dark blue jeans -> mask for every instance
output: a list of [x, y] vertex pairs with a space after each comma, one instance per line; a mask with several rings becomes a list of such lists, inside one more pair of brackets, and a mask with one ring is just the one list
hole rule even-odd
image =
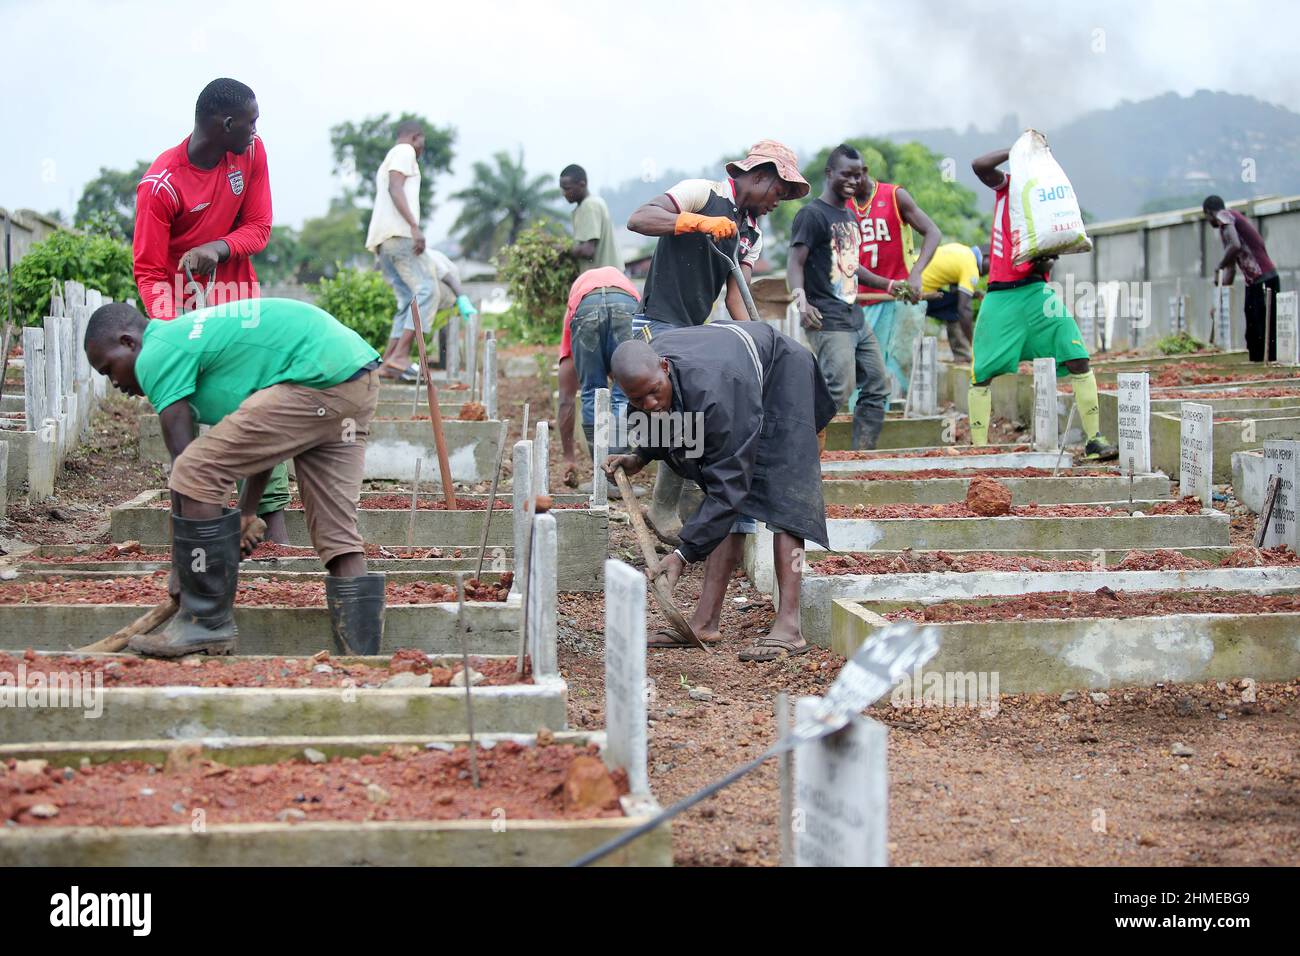
[[618, 345], [632, 337], [632, 317], [638, 306], [637, 298], [616, 289], [604, 288], [592, 291], [581, 299], [570, 324], [571, 343], [574, 362], [581, 391], [582, 419], [584, 426], [594, 425], [595, 393], [598, 388], [611, 386], [611, 411], [616, 421], [626, 415], [627, 398], [617, 384], [609, 381], [609, 370], [613, 352]]

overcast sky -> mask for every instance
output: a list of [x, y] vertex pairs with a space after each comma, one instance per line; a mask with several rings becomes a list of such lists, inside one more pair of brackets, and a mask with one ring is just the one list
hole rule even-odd
[[696, 169], [757, 138], [778, 137], [803, 154], [851, 135], [940, 126], [992, 128], [1008, 112], [1045, 131], [1086, 111], [1171, 90], [1187, 95], [1199, 88], [1249, 94], [1293, 108], [1300, 98], [1300, 64], [1294, 52], [1300, 17], [1291, 3], [1123, 2], [1057, 3], [896, 2], [655, 0], [651, 3], [524, 2], [400, 3], [264, 0], [190, 5], [150, 0], [0, 0], [6, 94], [0, 98], [0, 207], [72, 210], [84, 184], [102, 166], [125, 168], [180, 142], [191, 129], [194, 100], [206, 81], [224, 74], [248, 83], [257, 95], [272, 179], [276, 223], [295, 224], [324, 211], [341, 188], [333, 173], [328, 130], [336, 121], [410, 109], [457, 128], [455, 172], [437, 180], [431, 240], [441, 239], [455, 215], [445, 197], [467, 181], [471, 161], [523, 146], [529, 171], [554, 173], [571, 161], [586, 166], [594, 189], [661, 168]]

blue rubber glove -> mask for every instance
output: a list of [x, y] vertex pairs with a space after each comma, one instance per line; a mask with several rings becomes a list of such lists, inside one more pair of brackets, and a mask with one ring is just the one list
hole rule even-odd
[[465, 318], [476, 315], [478, 311], [473, 305], [466, 295], [462, 294], [457, 297], [456, 304], [461, 316]]

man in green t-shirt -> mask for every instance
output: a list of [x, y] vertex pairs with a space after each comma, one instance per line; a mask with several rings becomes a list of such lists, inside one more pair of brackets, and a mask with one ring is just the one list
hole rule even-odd
[[596, 268], [609, 266], [624, 271], [624, 264], [616, 246], [610, 214], [604, 200], [588, 192], [587, 173], [581, 166], [572, 163], [561, 172], [559, 180], [560, 188], [567, 202], [575, 205], [573, 216], [574, 241], [570, 251], [578, 263], [580, 273]]
[[[345, 653], [377, 654], [382, 631], [385, 576], [368, 573], [356, 517], [368, 429], [377, 404], [379, 355], [361, 337], [315, 306], [292, 299], [248, 299], [194, 311], [168, 322], [148, 321], [131, 305], [115, 303], [96, 309], [87, 327], [84, 345], [90, 364], [127, 395], [144, 395], [157, 411], [173, 466], [168, 485], [172, 495], [172, 593], [181, 605], [175, 617], [160, 634], [138, 636], [129, 643], [132, 650], [153, 656], [176, 657], [192, 653], [227, 654], [234, 652], [237, 633], [232, 613], [241, 554], [249, 554], [266, 532], [256, 508], [274, 466], [293, 458], [311, 540], [328, 572], [326, 594], [336, 646]], [[225, 507], [238, 479], [244, 479], [238, 510]], [[195, 422], [212, 426], [206, 434], [193, 438]]]

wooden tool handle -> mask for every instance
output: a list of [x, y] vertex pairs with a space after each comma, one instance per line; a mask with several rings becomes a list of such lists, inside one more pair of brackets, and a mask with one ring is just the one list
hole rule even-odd
[[126, 627], [103, 639], [78, 649], [81, 652], [104, 652], [108, 653], [122, 651], [134, 636], [148, 633], [171, 619], [176, 614], [179, 604], [171, 599], [151, 609]]
[[651, 533], [645, 524], [641, 509], [630, 482], [623, 468], [619, 465], [615, 470], [614, 477], [627, 509], [642, 552], [647, 569], [652, 578], [657, 574], [659, 561]]

